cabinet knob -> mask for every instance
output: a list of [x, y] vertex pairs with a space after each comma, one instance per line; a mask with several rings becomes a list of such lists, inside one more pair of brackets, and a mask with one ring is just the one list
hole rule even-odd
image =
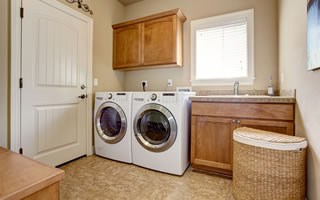
[[238, 120], [237, 119], [237, 123], [240, 123], [242, 121]]
[[237, 120], [232, 120], [232, 123], [235, 123], [236, 121]]

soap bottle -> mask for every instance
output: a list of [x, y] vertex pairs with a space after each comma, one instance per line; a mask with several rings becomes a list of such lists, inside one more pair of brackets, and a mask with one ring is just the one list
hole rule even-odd
[[272, 74], [270, 77], [270, 84], [268, 88], [268, 95], [270, 96], [274, 96], [274, 90], [273, 85]]

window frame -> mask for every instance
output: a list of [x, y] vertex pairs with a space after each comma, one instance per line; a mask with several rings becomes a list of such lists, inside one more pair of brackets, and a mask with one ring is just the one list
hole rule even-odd
[[[236, 80], [240, 82], [242, 86], [243, 85], [253, 85], [255, 79], [254, 74], [254, 9], [247, 9], [249, 10], [240, 11], [222, 15], [205, 18], [191, 21], [191, 80], [192, 86], [224, 86], [233, 85]], [[229, 24], [235, 23], [244, 17], [247, 21], [247, 43], [248, 50], [247, 54], [248, 58], [247, 57], [248, 68], [247, 77], [229, 78], [207, 79], [196, 79], [196, 31], [206, 29], [212, 28]]]

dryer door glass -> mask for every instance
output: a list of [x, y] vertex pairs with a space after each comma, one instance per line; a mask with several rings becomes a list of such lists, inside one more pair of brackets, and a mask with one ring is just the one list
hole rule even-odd
[[139, 120], [137, 126], [138, 124], [138, 129], [144, 139], [150, 143], [150, 144], [157, 145], [161, 144], [167, 141], [170, 135], [170, 127], [168, 119], [160, 112], [156, 110], [149, 110], [144, 113], [144, 115]]
[[174, 143], [177, 135], [177, 125], [175, 119], [168, 109], [161, 105], [157, 104], [147, 104], [140, 109], [136, 115], [134, 121], [134, 128], [135, 136], [138, 142], [146, 149], [153, 152], [161, 152], [165, 151], [171, 147]]
[[109, 143], [113, 144], [119, 142], [124, 136], [126, 132], [127, 127], [127, 123], [125, 114], [121, 108], [121, 107], [114, 103], [110, 102], [106, 102], [100, 106], [97, 112], [95, 121], [96, 125], [96, 130], [101, 138], [106, 142]]

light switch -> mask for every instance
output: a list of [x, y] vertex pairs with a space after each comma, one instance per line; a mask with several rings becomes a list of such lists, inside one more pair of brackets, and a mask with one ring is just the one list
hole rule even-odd
[[282, 72], [280, 78], [281, 83], [285, 82], [284, 81], [284, 74]]
[[98, 79], [96, 78], [94, 78], [94, 86], [96, 86], [97, 87], [99, 83], [98, 84]]

